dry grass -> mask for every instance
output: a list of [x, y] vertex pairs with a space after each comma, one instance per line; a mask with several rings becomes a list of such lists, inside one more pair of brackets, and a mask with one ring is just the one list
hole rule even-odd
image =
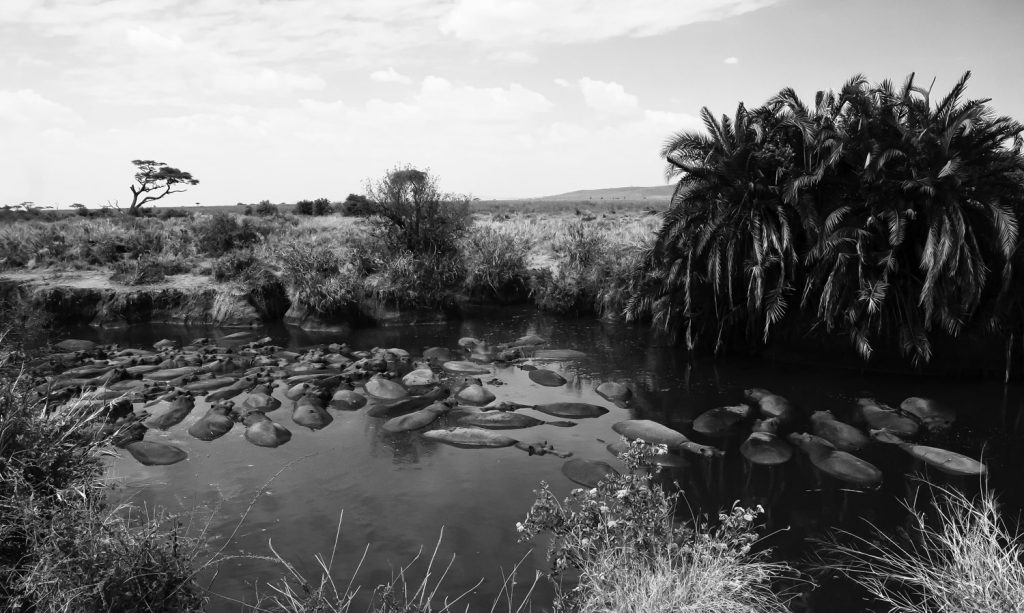
[[963, 613], [1016, 612], [1024, 610], [1024, 543], [1019, 535], [1010, 531], [1001, 519], [995, 496], [985, 489], [974, 501], [958, 490], [931, 485], [935, 497], [930, 516], [907, 505], [913, 520], [907, 539], [898, 539], [876, 529], [870, 539], [844, 533], [839, 533], [831, 544], [838, 559], [829, 564], [860, 584], [895, 613]]

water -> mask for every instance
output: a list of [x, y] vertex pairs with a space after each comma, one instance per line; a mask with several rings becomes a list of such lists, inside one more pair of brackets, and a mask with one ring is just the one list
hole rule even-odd
[[[414, 433], [391, 435], [380, 430], [383, 422], [362, 412], [332, 412], [334, 423], [315, 433], [290, 422], [291, 402], [269, 416], [293, 431], [293, 440], [278, 449], [257, 448], [243, 439], [241, 426], [210, 444], [189, 437], [185, 429], [206, 412], [202, 401], [184, 422], [166, 432], [151, 431], [146, 438], [173, 443], [189, 451], [189, 460], [169, 467], [141, 467], [126, 452], [111, 461], [110, 476], [122, 485], [117, 496], [172, 510], [215, 509], [208, 525], [213, 547], [235, 557], [222, 564], [212, 586], [214, 611], [240, 610], [232, 600], [252, 601], [254, 583], [278, 580], [284, 569], [252, 556], [270, 555], [271, 547], [311, 580], [320, 578], [315, 554], [330, 558], [340, 514], [344, 513], [331, 571], [342, 589], [370, 546], [354, 583], [364, 585], [364, 596], [424, 550], [409, 576], [418, 581], [435, 544], [440, 540], [433, 577], [437, 578], [455, 553], [441, 592], [458, 595], [485, 581], [465, 598], [477, 610], [489, 610], [504, 573], [519, 564], [520, 591], [545, 564], [545, 543], [518, 543], [515, 524], [524, 518], [540, 482], [548, 481], [556, 495], [564, 496], [575, 486], [560, 473], [563, 461], [554, 456], [532, 457], [517, 449], [462, 449], [431, 442]], [[617, 439], [610, 426], [624, 418], [651, 418], [687, 433], [688, 422], [708, 408], [741, 402], [743, 388], [764, 387], [790, 398], [808, 412], [827, 409], [847, 419], [858, 396], [872, 395], [892, 405], [913, 394], [938, 399], [960, 410], [956, 429], [931, 444], [986, 459], [990, 483], [1014, 518], [1024, 503], [1024, 491], [1015, 475], [1022, 463], [1022, 388], [989, 382], [873, 374], [743, 360], [688, 360], [684, 353], [641, 327], [556, 318], [512, 309], [484, 318], [440, 325], [359, 330], [349, 333], [311, 333], [282, 327], [265, 330], [279, 344], [292, 348], [343, 341], [356, 348], [401, 347], [414, 352], [431, 345], [455, 347], [459, 337], [472, 336], [496, 343], [535, 333], [550, 340], [552, 347], [578, 349], [589, 354], [584, 360], [548, 364], [570, 380], [564, 388], [540, 388], [519, 368], [494, 366], [494, 375], [506, 384], [488, 386], [500, 399], [526, 403], [577, 401], [608, 406], [610, 413], [568, 429], [549, 426], [505, 432], [526, 442], [545, 441], [575, 456], [618, 463], [604, 447]], [[798, 451], [794, 460], [776, 469], [749, 465], [736, 450], [743, 437], [718, 442], [729, 451], [723, 459], [693, 459], [692, 466], [664, 476], [684, 488], [687, 513], [713, 512], [734, 502], [764, 505], [773, 547], [781, 557], [800, 562], [813, 547], [809, 539], [834, 526], [862, 530], [865, 520], [890, 528], [905, 519], [898, 500], [920, 494], [905, 474], [924, 470], [899, 449], [876, 444], [860, 455], [883, 469], [886, 481], [877, 491], [852, 491], [818, 474]], [[164, 337], [187, 342], [199, 336], [217, 337], [233, 330], [141, 325], [117, 330], [72, 330], [70, 336], [145, 347]], [[603, 380], [626, 381], [637, 394], [627, 407], [618, 407], [595, 394], [594, 387]], [[537, 604], [550, 603], [551, 588], [542, 580], [534, 593]], [[826, 607], [818, 594], [819, 610], [842, 610], [837, 601]], [[951, 478], [932, 472], [929, 477], [949, 484]], [[952, 480], [962, 487], [977, 489], [979, 484]], [[526, 409], [537, 418], [555, 419]]]

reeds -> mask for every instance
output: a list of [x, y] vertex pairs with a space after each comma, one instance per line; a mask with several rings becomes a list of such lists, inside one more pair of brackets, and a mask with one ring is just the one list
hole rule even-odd
[[1020, 535], [1009, 530], [1001, 518], [996, 499], [987, 488], [973, 500], [957, 489], [926, 484], [935, 496], [929, 513], [919, 512], [907, 503], [911, 524], [904, 538], [896, 538], [876, 528], [868, 539], [845, 532], [837, 533], [829, 545], [835, 555], [827, 558], [828, 567], [839, 570], [858, 583], [894, 613], [927, 613], [942, 612], [961, 613], [1016, 612], [1024, 610], [1024, 546]]

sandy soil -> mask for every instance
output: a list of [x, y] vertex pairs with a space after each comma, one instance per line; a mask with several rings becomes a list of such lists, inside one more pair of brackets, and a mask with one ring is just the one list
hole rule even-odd
[[172, 289], [186, 290], [207, 288], [218, 284], [212, 277], [190, 274], [168, 275], [164, 281], [159, 283], [128, 286], [112, 282], [110, 278], [110, 271], [85, 270], [77, 271], [57, 271], [56, 270], [6, 271], [0, 274], [0, 281], [15, 281], [19, 283], [42, 287], [70, 287], [82, 289], [95, 289], [131, 292], [142, 291]]

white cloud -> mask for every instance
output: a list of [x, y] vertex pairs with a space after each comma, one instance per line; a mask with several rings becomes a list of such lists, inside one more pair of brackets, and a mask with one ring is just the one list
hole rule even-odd
[[378, 70], [371, 73], [370, 76], [371, 80], [378, 82], [387, 83], [409, 84], [413, 82], [411, 78], [396, 71], [393, 67], [390, 67], [385, 70]]
[[660, 0], [561, 0], [554, 2], [543, 0], [458, 0], [453, 8], [441, 21], [441, 31], [461, 39], [488, 42], [542, 42], [555, 44], [589, 42], [625, 36], [638, 37], [659, 35], [696, 22], [718, 20], [752, 11], [775, 3], [780, 0], [677, 0], [671, 3]]
[[561, 86], [559, 87], [567, 88], [571, 86], [570, 82], [568, 80], [561, 78], [556, 78], [553, 80], [555, 84]]
[[723, 59], [723, 63], [733, 65], [738, 64], [739, 60], [737, 57], [734, 56]]
[[538, 62], [538, 58], [531, 52], [523, 50], [500, 50], [488, 54], [487, 59], [491, 61], [518, 64], [533, 64]]
[[583, 77], [578, 81], [586, 105], [598, 111], [612, 113], [627, 113], [638, 109], [638, 99], [634, 96], [627, 93], [622, 85], [614, 82], [606, 82]]
[[33, 90], [26, 89], [16, 91], [0, 90], [0, 125], [7, 123], [26, 128], [33, 128], [43, 130], [58, 127], [76, 126], [83, 123], [83, 119], [74, 111], [63, 105], [48, 99]]

